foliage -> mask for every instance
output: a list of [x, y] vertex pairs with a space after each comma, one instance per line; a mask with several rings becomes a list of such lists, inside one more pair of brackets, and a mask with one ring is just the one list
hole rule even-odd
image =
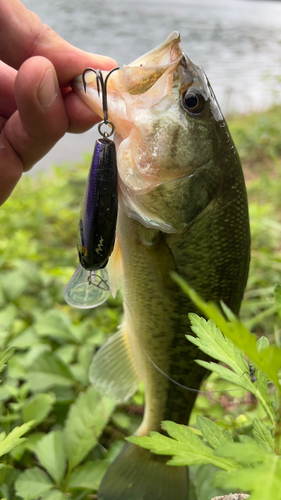
[[[217, 373], [223, 378], [251, 392], [261, 403], [266, 415], [265, 421], [254, 419], [252, 436], [240, 436], [239, 442], [234, 442], [230, 433], [222, 429], [208, 418], [197, 417], [197, 427], [200, 432], [200, 436], [191, 428], [171, 422], [162, 422], [163, 428], [167, 431], [168, 437], [152, 431], [149, 437], [131, 437], [126, 439], [157, 454], [173, 456], [167, 463], [173, 466], [188, 465], [211, 464], [224, 471], [215, 473], [214, 485], [242, 491], [249, 491], [253, 500], [262, 500], [281, 499], [281, 464], [280, 449], [281, 409], [278, 405], [281, 389], [277, 375], [281, 367], [281, 349], [275, 346], [269, 346], [267, 339], [263, 337], [257, 342], [254, 336], [224, 307], [229, 320], [228, 324], [214, 304], [206, 303], [179, 278], [175, 278], [206, 316], [211, 317], [216, 323], [203, 319], [194, 314], [189, 315], [195, 337], [188, 335], [188, 340], [198, 346], [200, 350], [223, 363], [223, 365], [197, 360], [197, 363]], [[251, 360], [255, 360], [257, 372], [256, 381], [250, 379], [244, 353], [238, 346], [244, 346]], [[268, 382], [275, 373], [273, 368], [276, 364], [276, 388], [273, 394], [268, 393]], [[221, 325], [224, 336], [216, 325]]]
[[[227, 317], [229, 323], [220, 312], [219, 307], [213, 303], [205, 303], [179, 276], [174, 276], [174, 278], [197, 306], [200, 308], [204, 315], [212, 319], [222, 332], [214, 331], [211, 324], [207, 330], [209, 333], [209, 343], [212, 346], [207, 348], [204, 344], [206, 340], [205, 335], [202, 343], [194, 342], [201, 350], [211, 352], [214, 358], [224, 362], [228, 359], [220, 355], [220, 352], [217, 353], [213, 344], [217, 342], [219, 351], [222, 346], [223, 337], [221, 332], [232, 341], [234, 345], [241, 349], [240, 358], [245, 354], [262, 370], [266, 373], [269, 379], [275, 383], [280, 393], [281, 389], [278, 377], [278, 373], [281, 368], [281, 349], [275, 345], [269, 345], [266, 339], [262, 338], [260, 343], [263, 349], [259, 349], [256, 337], [248, 331], [240, 321], [231, 312], [223, 303], [222, 306], [223, 310]], [[235, 360], [236, 364], [230, 365], [232, 369], [237, 370], [237, 365], [239, 366], [238, 355]], [[213, 366], [208, 364], [209, 369], [216, 370]], [[188, 340], [192, 341], [192, 337], [188, 336]], [[199, 326], [198, 332], [203, 333]], [[222, 350], [227, 350], [224, 346]], [[249, 390], [247, 386], [245, 390]], [[195, 327], [195, 334], [197, 332]], [[193, 316], [191, 315], [191, 321]], [[200, 361], [200, 364], [204, 363]]]
[[281, 259], [280, 247], [281, 231], [281, 178], [280, 122], [279, 118], [280, 112], [280, 107], [276, 106], [272, 109], [259, 113], [254, 113], [248, 116], [236, 117], [229, 122], [230, 130], [240, 155], [247, 183], [247, 189], [249, 201], [249, 211], [251, 227], [251, 237], [252, 241], [250, 270], [247, 288], [241, 310], [241, 317], [246, 326], [259, 336], [265, 334], [272, 342], [276, 336], [277, 343], [281, 324], [277, 321], [275, 306], [272, 293], [274, 285], [280, 281]]
[[[2, 383], [0, 387], [0, 498], [10, 500], [31, 499], [55, 500], [93, 498], [105, 471], [123, 445], [123, 439], [133, 433], [141, 421], [143, 409], [143, 391], [141, 387], [132, 400], [116, 410], [113, 402], [99, 396], [88, 384], [88, 370], [94, 351], [116, 330], [122, 319], [122, 300], [111, 298], [96, 310], [80, 311], [71, 308], [63, 301], [63, 290], [77, 264], [76, 225], [89, 164], [89, 156], [80, 165], [57, 167], [47, 174], [34, 176], [25, 175], [12, 196], [0, 210], [0, 369]], [[252, 239], [252, 258], [248, 286], [241, 312], [242, 323], [258, 336], [265, 335], [271, 348], [275, 339], [278, 346], [280, 328], [272, 291], [275, 283], [280, 282], [281, 256], [280, 249], [281, 223], [279, 219], [281, 194], [280, 143], [278, 122], [273, 111], [268, 114], [270, 128], [263, 114], [232, 121], [230, 128], [246, 166], [246, 177], [251, 180], [247, 187], [249, 196]], [[190, 467], [198, 500], [205, 500], [223, 493], [225, 488], [212, 486], [211, 481], [218, 468], [218, 463], [235, 464], [224, 470], [230, 483], [231, 474], [243, 472], [245, 465], [240, 463], [232, 449], [230, 456], [217, 455], [220, 440], [226, 440], [221, 446], [229, 445], [233, 438], [236, 444], [248, 444], [242, 439], [249, 437], [272, 458], [272, 426], [274, 411], [269, 404], [264, 390], [263, 367], [255, 372], [258, 381], [252, 384], [248, 375], [249, 368], [239, 350], [227, 347], [224, 354], [240, 389], [227, 393], [234, 387], [232, 382], [221, 377], [230, 371], [220, 364], [203, 385], [204, 393], [199, 394], [190, 422], [195, 443], [200, 438], [204, 452], [209, 456], [209, 462]], [[193, 327], [201, 331], [203, 323], [198, 317]], [[259, 340], [257, 350], [264, 348], [269, 347]], [[218, 330], [212, 325], [211, 330], [221, 339]], [[266, 169], [261, 169], [260, 158], [265, 161]], [[268, 471], [277, 464], [268, 462]], [[166, 424], [173, 434], [173, 424]], [[226, 479], [217, 484], [226, 484]], [[250, 469], [255, 471], [259, 464]]]
[[69, 492], [76, 487], [80, 488], [81, 484], [76, 480], [82, 470], [92, 477], [90, 489], [93, 489], [97, 474], [101, 480], [101, 472], [105, 473], [107, 461], [93, 461], [89, 460], [81, 466], [82, 462], [98, 442], [101, 432], [114, 408], [114, 402], [102, 397], [94, 388], [90, 388], [84, 392], [80, 393], [76, 401], [70, 408], [64, 427], [50, 432], [40, 438], [33, 449], [40, 465], [48, 474], [37, 467], [33, 467], [20, 474], [15, 484], [17, 494], [26, 500], [35, 498], [32, 483], [37, 482], [38, 488], [37, 497], [41, 496], [55, 488], [61, 492], [61, 498], [68, 498], [63, 493]]
[[273, 166], [272, 164], [277, 163], [281, 155], [281, 144], [279, 139], [281, 132], [281, 126], [279, 118], [280, 114], [280, 106], [275, 106], [269, 110], [248, 115], [243, 117], [242, 121], [240, 116], [233, 118], [230, 122], [230, 130], [236, 146], [239, 152], [242, 162], [247, 163], [248, 167], [258, 168], [258, 171], [266, 166]]
[[[115, 409], [115, 403], [99, 395], [88, 383], [88, 371], [94, 352], [119, 325], [122, 311], [120, 298], [108, 300], [107, 304], [97, 309], [85, 312], [70, 308], [63, 300], [63, 289], [77, 265], [76, 236], [76, 224], [87, 171], [87, 162], [72, 169], [56, 168], [51, 176], [25, 177], [11, 198], [2, 208], [0, 215], [0, 248], [0, 371], [2, 375], [2, 384], [0, 388], [0, 453], [3, 457], [0, 473], [0, 498], [11, 500], [15, 498], [60, 500], [70, 496], [74, 499], [83, 498], [96, 491], [104, 473], [121, 446], [120, 438], [133, 432], [137, 424]], [[111, 439], [112, 434], [119, 439]]]

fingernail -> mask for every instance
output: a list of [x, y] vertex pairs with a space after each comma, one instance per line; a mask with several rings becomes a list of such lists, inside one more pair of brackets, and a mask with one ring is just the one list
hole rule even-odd
[[57, 96], [56, 86], [54, 76], [52, 69], [49, 69], [46, 73], [42, 82], [37, 92], [37, 96], [40, 103], [43, 107], [50, 107], [53, 103], [55, 100]]

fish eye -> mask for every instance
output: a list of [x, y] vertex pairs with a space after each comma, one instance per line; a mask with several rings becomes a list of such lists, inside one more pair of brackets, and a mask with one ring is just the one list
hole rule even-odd
[[204, 106], [205, 102], [205, 100], [201, 92], [196, 88], [190, 88], [185, 92], [183, 93], [182, 98], [183, 108], [191, 114], [199, 114], [202, 110]]

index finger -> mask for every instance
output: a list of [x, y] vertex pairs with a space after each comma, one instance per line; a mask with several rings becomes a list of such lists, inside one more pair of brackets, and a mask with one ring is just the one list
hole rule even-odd
[[66, 86], [76, 76], [84, 71], [85, 67], [92, 65], [101, 69], [110, 69], [117, 65], [112, 59], [106, 57], [88, 53], [74, 47], [63, 39], [48, 26], [43, 24], [37, 15], [29, 10], [18, 0], [0, 0], [0, 59], [17, 70], [25, 60], [33, 56], [38, 55], [45, 57], [53, 63], [59, 80], [60, 86]]

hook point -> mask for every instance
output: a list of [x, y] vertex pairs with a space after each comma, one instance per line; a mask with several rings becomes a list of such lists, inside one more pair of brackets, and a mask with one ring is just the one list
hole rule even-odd
[[95, 70], [94, 68], [87, 68], [83, 71], [82, 78], [84, 90], [85, 94], [86, 92], [86, 81], [85, 76], [88, 71], [92, 71], [95, 73], [96, 77], [97, 91], [99, 97], [100, 95], [100, 90], [102, 93], [103, 107], [104, 119], [104, 123], [107, 124], [108, 122], [108, 118], [107, 97], [107, 87], [106, 89], [108, 79], [112, 72], [119, 70], [119, 66], [111, 70], [108, 74], [104, 80], [102, 73], [100, 69]]

